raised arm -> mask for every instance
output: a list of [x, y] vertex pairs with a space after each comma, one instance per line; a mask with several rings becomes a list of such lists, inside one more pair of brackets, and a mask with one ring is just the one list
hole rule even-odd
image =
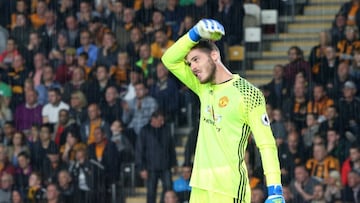
[[187, 86], [191, 89], [197, 94], [198, 87], [200, 83], [191, 70], [185, 59], [185, 58], [193, 46], [195, 46], [200, 39], [219, 40], [224, 34], [224, 28], [220, 23], [215, 20], [209, 19], [202, 19], [187, 33], [178, 40], [166, 51], [162, 57], [162, 61], [167, 68], [178, 78]]

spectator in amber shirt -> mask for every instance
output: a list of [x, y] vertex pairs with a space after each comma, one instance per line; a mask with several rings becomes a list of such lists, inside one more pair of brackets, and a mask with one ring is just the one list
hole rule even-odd
[[340, 171], [340, 167], [339, 160], [336, 158], [328, 154], [324, 144], [313, 145], [313, 157], [309, 159], [306, 163], [306, 169], [310, 171], [310, 175], [315, 177], [321, 182], [328, 177], [331, 170], [335, 170]]

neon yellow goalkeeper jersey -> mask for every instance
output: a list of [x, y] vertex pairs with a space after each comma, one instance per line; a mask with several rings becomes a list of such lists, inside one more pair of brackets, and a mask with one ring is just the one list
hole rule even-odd
[[271, 130], [265, 107], [265, 101], [261, 91], [235, 73], [231, 80], [221, 84], [201, 84], [192, 72], [190, 68], [185, 61], [185, 57], [191, 49], [196, 43], [190, 40], [189, 35], [185, 35], [167, 50], [162, 58], [163, 62], [168, 69], [185, 84], [199, 96], [201, 104], [201, 112], [199, 132], [196, 149], [193, 170], [190, 185], [194, 187], [206, 190], [220, 193], [240, 199], [244, 198], [245, 194], [251, 192], [246, 190], [248, 187], [248, 178], [246, 166], [244, 158], [250, 132], [254, 135], [255, 141], [260, 151], [264, 170], [266, 177], [267, 185], [280, 184], [280, 171], [276, 145]]

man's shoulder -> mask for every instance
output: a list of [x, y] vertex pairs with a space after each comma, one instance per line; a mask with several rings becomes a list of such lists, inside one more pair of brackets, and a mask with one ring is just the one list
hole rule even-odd
[[249, 93], [252, 94], [260, 92], [259, 88], [254, 85], [247, 80], [241, 77], [237, 77], [233, 82], [233, 86], [238, 89], [240, 94], [249, 95]]
[[66, 103], [62, 101], [61, 101], [59, 105], [59, 108], [64, 108], [69, 109], [69, 105]]

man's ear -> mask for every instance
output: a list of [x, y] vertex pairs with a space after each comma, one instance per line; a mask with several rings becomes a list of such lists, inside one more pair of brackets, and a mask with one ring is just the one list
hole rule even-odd
[[210, 55], [213, 61], [217, 61], [216, 62], [220, 60], [220, 56], [219, 52], [215, 51], [211, 51]]

